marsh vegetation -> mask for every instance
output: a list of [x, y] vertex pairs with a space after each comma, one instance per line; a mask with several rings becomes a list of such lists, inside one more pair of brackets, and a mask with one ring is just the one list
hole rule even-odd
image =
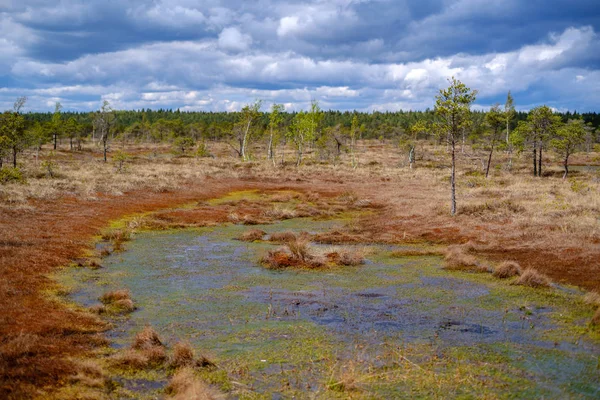
[[[375, 114], [323, 112], [315, 102], [308, 111], [292, 115], [276, 107], [264, 114], [257, 102], [240, 113], [216, 115], [168, 112], [143, 114], [111, 110], [108, 104], [97, 114], [36, 114], [22, 115], [19, 107], [4, 116], [0, 203], [2, 274], [0, 285], [1, 334], [0, 395], [11, 398], [39, 396], [50, 398], [142, 396], [270, 398], [273, 394], [327, 398], [454, 397], [596, 397], [600, 315], [600, 177], [594, 114], [585, 116], [592, 125], [582, 123], [579, 115], [556, 114], [546, 107], [519, 114], [508, 104], [485, 113], [468, 112], [471, 92], [460, 107], [464, 120], [453, 129], [440, 121], [447, 111]], [[451, 112], [452, 107], [441, 95], [439, 104]]]

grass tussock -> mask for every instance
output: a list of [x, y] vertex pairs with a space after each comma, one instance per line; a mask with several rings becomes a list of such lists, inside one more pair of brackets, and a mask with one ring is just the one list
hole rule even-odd
[[270, 251], [262, 258], [261, 263], [267, 267], [273, 269], [279, 269], [291, 267], [313, 269], [325, 266], [324, 260], [312, 253], [308, 238], [302, 235], [296, 235], [292, 233], [293, 236], [289, 236], [285, 242], [285, 247]]
[[336, 265], [347, 266], [357, 266], [365, 263], [365, 255], [363, 250], [359, 249], [339, 249], [337, 250], [326, 253], [326, 257], [329, 262]]
[[106, 383], [106, 378], [104, 372], [100, 366], [95, 362], [91, 360], [83, 360], [77, 362], [75, 368], [76, 366], [77, 373], [72, 376], [70, 380], [72, 384], [78, 383], [85, 386], [93, 388], [103, 388]]
[[138, 370], [158, 367], [163, 365], [167, 359], [165, 347], [156, 332], [149, 326], [146, 327], [136, 335], [130, 349], [127, 350], [113, 357], [112, 362], [113, 366], [119, 367], [125, 369], [129, 369]]
[[100, 297], [100, 301], [104, 304], [103, 306], [99, 305], [92, 308], [91, 311], [100, 314], [111, 312], [116, 313], [129, 313], [135, 311], [136, 307], [132, 299], [128, 290], [114, 290], [116, 291], [111, 291], [104, 294]]
[[494, 276], [500, 279], [507, 279], [515, 276], [519, 276], [522, 274], [522, 270], [520, 266], [517, 262], [511, 261], [504, 261], [497, 266], [494, 270], [493, 275]]
[[285, 232], [277, 232], [273, 233], [269, 236], [268, 241], [282, 244], [286, 243], [290, 241], [296, 240], [296, 236], [293, 232], [287, 231]]
[[466, 245], [459, 245], [449, 246], [444, 255], [444, 264], [443, 268], [449, 270], [476, 272], [489, 272], [488, 267], [480, 264], [476, 257], [468, 252], [473, 250], [473, 246], [469, 244]]
[[599, 307], [592, 318], [591, 323], [596, 326], [600, 326], [600, 307]]
[[269, 268], [275, 269], [279, 269], [291, 267], [313, 269], [331, 266], [355, 266], [363, 264], [365, 260], [365, 254], [364, 250], [355, 248], [344, 248], [336, 249], [320, 253], [311, 248], [309, 241], [309, 234], [304, 234], [296, 235], [290, 231], [271, 235], [270, 240], [284, 243], [285, 247], [270, 251], [262, 258], [261, 262]]
[[584, 303], [591, 305], [599, 306], [600, 308], [600, 293], [599, 293], [595, 291], [591, 291], [586, 294], [583, 299]]
[[243, 234], [238, 237], [238, 240], [249, 242], [257, 241], [262, 239], [266, 234], [267, 233], [263, 231], [258, 229], [252, 229], [242, 233]]
[[161, 366], [166, 358], [166, 352], [162, 349], [149, 349], [142, 351], [128, 349], [112, 358], [111, 363], [114, 367], [116, 367], [128, 370], [143, 370]]
[[180, 342], [175, 345], [173, 351], [171, 358], [169, 363], [172, 367], [177, 368], [193, 365], [195, 356], [194, 351], [191, 345], [187, 342]]
[[535, 288], [546, 288], [550, 287], [552, 283], [550, 279], [545, 275], [532, 268], [528, 268], [522, 273], [520, 277], [514, 284], [520, 285], [527, 286]]
[[298, 217], [296, 210], [291, 208], [277, 205], [271, 209], [264, 212], [264, 216], [269, 219], [274, 220], [281, 220], [292, 219]]
[[118, 290], [107, 292], [102, 295], [100, 299], [104, 304], [112, 303], [116, 301], [130, 299], [131, 297], [130, 292], [127, 290], [121, 289], [123, 290]]
[[217, 390], [206, 383], [197, 376], [192, 368], [186, 367], [177, 371], [170, 381], [166, 390], [169, 395], [169, 398], [176, 400], [215, 400], [224, 399], [225, 396]]
[[152, 327], [147, 325], [143, 329], [143, 330], [137, 333], [132, 344], [132, 349], [141, 350], [156, 347], [164, 347], [164, 346], [158, 334]]
[[196, 356], [193, 347], [187, 342], [180, 342], [175, 345], [168, 364], [173, 368], [193, 367], [204, 368], [212, 368], [217, 367], [215, 363], [205, 355]]

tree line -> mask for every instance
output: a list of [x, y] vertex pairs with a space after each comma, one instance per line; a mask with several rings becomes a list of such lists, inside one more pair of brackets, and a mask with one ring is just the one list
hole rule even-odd
[[[228, 143], [236, 154], [245, 161], [255, 157], [250, 150], [252, 143], [262, 140], [266, 148], [266, 158], [275, 163], [284, 146], [293, 146], [296, 152], [296, 164], [300, 165], [308, 148], [314, 150], [319, 158], [336, 162], [344, 151], [350, 154], [352, 166], [357, 167], [356, 144], [359, 139], [393, 139], [406, 151], [410, 167], [414, 167], [416, 156], [416, 143], [423, 139], [445, 142], [454, 149], [457, 144], [468, 144], [487, 152], [486, 177], [492, 164], [494, 151], [503, 150], [511, 154], [531, 150], [534, 176], [542, 176], [542, 154], [550, 147], [563, 156], [566, 178], [570, 155], [579, 150], [592, 151], [599, 140], [600, 115], [596, 113], [559, 113], [546, 106], [537, 107], [526, 113], [516, 111], [510, 91], [505, 104], [498, 104], [485, 111], [474, 111], [469, 108], [477, 95], [463, 99], [468, 107], [462, 110], [448, 106], [461, 104], [461, 83], [453, 79], [449, 88], [440, 91], [433, 110], [364, 113], [360, 112], [323, 111], [317, 101], [312, 101], [308, 111], [286, 112], [283, 105], [275, 104], [265, 111], [260, 100], [244, 106], [240, 112], [184, 112], [177, 110], [144, 110], [132, 111], [114, 110], [106, 100], [98, 111], [90, 112], [67, 112], [58, 102], [53, 113], [22, 113], [27, 98], [18, 98], [12, 109], [0, 114], [0, 166], [9, 161], [16, 169], [19, 154], [27, 148], [40, 149], [42, 145], [50, 143], [54, 149], [63, 148], [66, 140], [71, 151], [81, 150], [83, 142], [90, 140], [101, 147], [106, 162], [111, 141], [169, 143], [182, 154], [197, 146], [200, 153], [206, 154], [205, 141], [222, 141]], [[439, 127], [450, 122], [454, 125], [452, 130], [441, 132]]]

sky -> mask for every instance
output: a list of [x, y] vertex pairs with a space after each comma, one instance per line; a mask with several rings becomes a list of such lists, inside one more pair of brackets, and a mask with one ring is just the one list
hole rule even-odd
[[195, 111], [233, 111], [260, 98], [266, 111], [272, 103], [283, 103], [288, 111], [306, 109], [313, 98], [324, 109], [372, 111], [421, 110], [433, 107], [438, 92], [452, 75], [479, 93], [474, 108], [485, 109], [496, 103], [503, 104], [510, 89], [520, 111], [545, 104], [561, 111], [600, 111], [600, 3], [596, 0], [321, 0], [306, 1], [244, 0], [56, 0], [0, 0], [0, 110], [10, 109], [18, 96], [29, 97], [24, 111], [52, 111], [59, 101], [65, 110], [85, 111], [98, 109], [106, 99], [114, 109], [168, 108]]

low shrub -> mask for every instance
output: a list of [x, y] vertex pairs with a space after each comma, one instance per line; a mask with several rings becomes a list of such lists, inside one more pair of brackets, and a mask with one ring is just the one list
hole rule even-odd
[[4, 167], [0, 169], [0, 184], [15, 183], [25, 183], [25, 179], [20, 169], [11, 167]]

